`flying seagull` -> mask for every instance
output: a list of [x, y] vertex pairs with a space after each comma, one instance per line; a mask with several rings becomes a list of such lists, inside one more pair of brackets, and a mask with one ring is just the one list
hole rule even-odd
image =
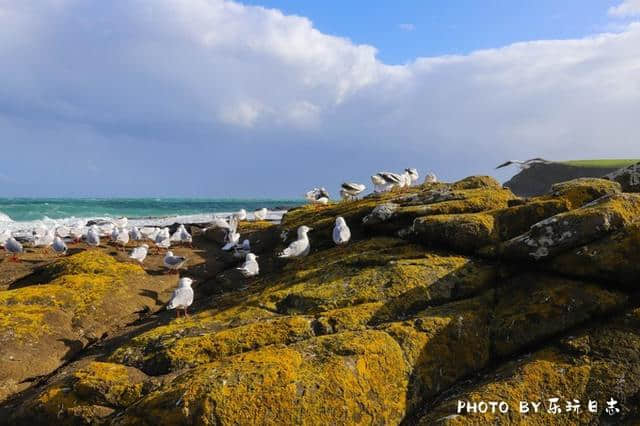
[[514, 165], [514, 164], [519, 166], [520, 170], [524, 170], [528, 169], [531, 165], [536, 164], [549, 164], [553, 162], [540, 158], [534, 158], [525, 161], [515, 160], [510, 160], [503, 163], [497, 166], [496, 169], [506, 167], [510, 165]]

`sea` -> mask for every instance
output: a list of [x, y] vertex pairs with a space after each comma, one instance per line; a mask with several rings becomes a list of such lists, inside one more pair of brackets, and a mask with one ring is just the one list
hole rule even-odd
[[82, 199], [60, 198], [0, 198], [0, 230], [21, 231], [39, 226], [84, 224], [90, 220], [107, 220], [127, 216], [131, 225], [143, 225], [164, 226], [176, 223], [206, 223], [216, 216], [223, 217], [244, 208], [251, 218], [253, 211], [266, 207], [269, 211], [268, 220], [280, 220], [286, 210], [303, 204], [303, 200], [283, 199], [194, 199], [172, 198], [86, 198]]

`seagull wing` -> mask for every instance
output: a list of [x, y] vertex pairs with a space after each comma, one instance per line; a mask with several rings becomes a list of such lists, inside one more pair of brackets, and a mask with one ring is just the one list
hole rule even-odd
[[514, 162], [512, 161], [507, 161], [497, 166], [496, 169], [502, 168], [508, 166], [512, 164], [514, 164]]
[[297, 240], [293, 242], [287, 247], [283, 250], [279, 256], [283, 258], [286, 257], [293, 257], [301, 255], [308, 247], [308, 241], [302, 240]]

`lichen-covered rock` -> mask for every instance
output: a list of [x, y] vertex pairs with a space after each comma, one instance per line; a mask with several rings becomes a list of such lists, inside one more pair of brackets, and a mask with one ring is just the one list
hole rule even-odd
[[157, 305], [159, 294], [165, 290], [164, 300], [168, 300], [175, 279], [164, 277], [151, 277], [138, 265], [119, 262], [99, 251], [87, 251], [58, 261], [46, 269], [54, 279], [47, 284], [27, 286], [0, 292], [0, 357], [3, 361], [3, 366], [0, 370], [0, 400], [11, 394], [28, 386], [27, 378], [49, 373], [90, 343], [97, 340], [112, 327], [129, 322], [136, 317], [135, 313], [141, 309], [156, 310], [162, 307]]
[[476, 213], [427, 216], [417, 218], [406, 235], [428, 245], [443, 246], [462, 252], [472, 252], [480, 248], [507, 240], [525, 232], [534, 224], [544, 219], [567, 210], [567, 206], [563, 200], [537, 200], [506, 208]]
[[575, 248], [558, 256], [551, 261], [550, 268], [563, 275], [594, 279], [626, 286], [632, 289], [637, 289], [640, 285], [640, 223], [635, 223], [592, 243]]
[[615, 194], [602, 197], [577, 209], [556, 215], [535, 224], [524, 234], [506, 242], [503, 248], [504, 257], [528, 260], [537, 260], [551, 258], [562, 252], [585, 244], [603, 237], [632, 223], [640, 214], [640, 196], [633, 194]]
[[454, 183], [451, 185], [452, 189], [473, 189], [488, 188], [501, 189], [503, 185], [494, 178], [489, 176], [470, 176]]
[[[640, 312], [636, 309], [604, 325], [587, 329], [527, 356], [510, 361], [484, 377], [476, 377], [467, 384], [460, 386], [433, 407], [425, 407], [419, 425], [523, 424], [536, 425], [560, 424], [564, 425], [611, 424], [621, 424], [623, 419], [636, 409], [635, 399], [640, 391]], [[464, 404], [495, 401], [504, 401], [508, 406], [508, 412], [469, 412], [464, 405], [458, 413], [459, 400]], [[529, 402], [529, 413], [519, 413], [520, 400]], [[567, 401], [574, 403], [574, 399], [580, 402], [580, 410], [567, 410]], [[551, 398], [558, 398], [555, 402], [561, 410], [555, 414], [551, 414]], [[612, 415], [606, 412], [607, 404], [612, 399], [616, 401]], [[541, 403], [538, 413], [533, 411], [531, 402]], [[596, 401], [595, 411], [589, 410], [588, 401]]]
[[606, 179], [612, 180], [620, 184], [624, 192], [640, 192], [640, 162], [610, 173], [605, 176]]
[[619, 184], [605, 179], [593, 178], [580, 178], [551, 185], [550, 197], [568, 200], [570, 209], [578, 208], [588, 203], [606, 195], [616, 194], [621, 192], [621, 188]]
[[262, 423], [285, 424], [396, 424], [401, 421], [405, 412], [408, 369], [399, 347], [391, 337], [384, 332], [372, 331], [350, 332], [316, 338], [286, 347], [270, 347], [227, 358], [223, 361], [202, 365], [181, 375], [144, 398], [116, 419], [116, 424], [146, 423], [161, 424], [253, 424]]

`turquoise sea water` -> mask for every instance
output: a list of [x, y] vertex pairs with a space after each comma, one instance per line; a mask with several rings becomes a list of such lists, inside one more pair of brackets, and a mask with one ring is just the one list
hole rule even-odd
[[257, 199], [122, 199], [42, 199], [20, 198], [0, 198], [0, 217], [4, 212], [12, 221], [23, 222], [50, 219], [120, 217], [125, 216], [129, 218], [169, 217], [190, 215], [233, 212], [243, 208], [250, 212], [265, 207], [271, 210], [284, 210], [302, 204], [303, 200]]

